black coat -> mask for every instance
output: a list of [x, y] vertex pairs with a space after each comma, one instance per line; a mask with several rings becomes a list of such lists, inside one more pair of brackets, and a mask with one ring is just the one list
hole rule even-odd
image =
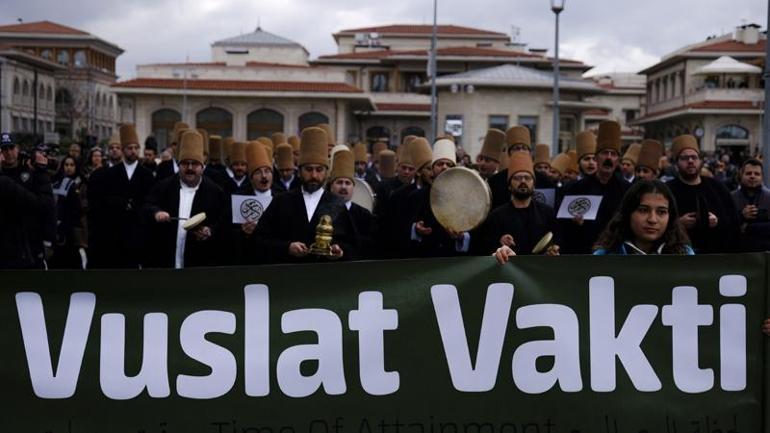
[[568, 254], [591, 254], [595, 243], [607, 224], [619, 208], [623, 197], [630, 186], [619, 174], [612, 176], [606, 185], [602, 184], [595, 175], [585, 177], [573, 183], [568, 184], [562, 189], [561, 198], [554, 208], [559, 209], [564, 196], [571, 195], [599, 195], [603, 197], [599, 207], [596, 219], [592, 221], [585, 220], [581, 226], [570, 219], [563, 219], [559, 220], [563, 244], [560, 252]]
[[91, 227], [89, 257], [89, 268], [137, 268], [142, 263], [145, 229], [141, 213], [146, 197], [155, 184], [155, 178], [149, 170], [138, 164], [129, 181], [124, 164], [120, 163], [104, 170], [98, 170], [93, 173], [89, 182], [89, 207], [91, 211], [89, 222]]
[[26, 239], [25, 244], [29, 246], [29, 256], [25, 255], [33, 260], [35, 268], [43, 268], [45, 259], [45, 253], [44, 242], [55, 243], [56, 235], [56, 215], [50, 178], [45, 170], [40, 168], [30, 169], [20, 166], [13, 168], [3, 168], [0, 176], [5, 176], [11, 179], [37, 197], [39, 207], [36, 206], [40, 211], [25, 216], [21, 229], [26, 232], [22, 236]]
[[[723, 183], [707, 177], [701, 177], [701, 183], [697, 185], [687, 185], [678, 178], [673, 179], [667, 183], [675, 198], [680, 216], [693, 211], [696, 215], [696, 226], [687, 230], [689, 236], [696, 254], [713, 253], [725, 253], [738, 251], [740, 242], [740, 231], [738, 213], [731, 195]], [[715, 214], [718, 220], [717, 226], [713, 228], [708, 227], [708, 212]]]
[[158, 181], [174, 176], [178, 172], [174, 170], [175, 160], [173, 159], [171, 160], [161, 161], [158, 165], [155, 172], [155, 176]]
[[287, 192], [291, 190], [300, 189], [300, 183], [299, 176], [295, 175], [289, 185], [288, 190], [278, 176], [274, 176], [273, 187], [273, 192]]
[[[430, 205], [430, 185], [411, 192], [407, 199], [408, 207], [413, 213], [405, 234], [410, 240], [410, 255], [418, 257], [450, 257], [463, 255], [467, 255], [468, 252], [459, 252], [456, 248], [458, 241], [450, 237], [447, 231], [437, 220]], [[422, 236], [420, 241], [411, 240], [412, 228], [413, 224], [421, 220], [425, 226], [432, 229], [432, 233], [429, 235]]]
[[[509, 187], [508, 171], [507, 168], [499, 171], [487, 179], [492, 195], [492, 200], [491, 209], [495, 209], [498, 207], [511, 201], [511, 193]], [[535, 172], [535, 189], [541, 189], [554, 188], [555, 186], [549, 178], [540, 172]]]
[[371, 259], [377, 256], [377, 250], [378, 246], [373, 242], [374, 224], [375, 219], [370, 211], [362, 207], [355, 203], [352, 203], [349, 212], [352, 222], [354, 233], [354, 237], [358, 254], [356, 258], [360, 260], [364, 260]]
[[271, 204], [262, 216], [254, 233], [255, 250], [260, 256], [258, 261], [270, 263], [300, 263], [324, 261], [329, 259], [308, 255], [302, 258], [293, 257], [288, 253], [289, 245], [293, 242], [302, 242], [309, 248], [314, 243], [316, 228], [322, 215], [331, 215], [332, 223], [334, 229], [333, 243], [339, 244], [343, 251], [343, 260], [354, 260], [357, 256], [357, 252], [354, 247], [354, 230], [350, 216], [342, 199], [325, 190], [309, 223], [301, 188], [274, 197]]
[[40, 220], [50, 211], [50, 203], [47, 197], [35, 194], [15, 181], [11, 177], [0, 175], [0, 225], [0, 269], [25, 269], [43, 267], [39, 256], [42, 246], [33, 245], [36, 239], [29, 236], [30, 231], [27, 226], [31, 221]]
[[527, 208], [519, 209], [514, 207], [513, 203], [509, 202], [493, 210], [479, 229], [474, 232], [471, 239], [473, 252], [479, 255], [488, 255], [496, 251], [500, 244], [499, 239], [506, 234], [510, 234], [514, 239], [515, 245], [511, 247], [517, 255], [531, 255], [534, 247], [545, 234], [551, 231], [554, 235], [553, 243], [560, 245], [558, 226], [553, 208], [545, 204], [532, 200]]
[[[197, 241], [192, 233], [188, 233], [185, 244], [184, 259], [184, 267], [213, 266], [222, 264], [223, 260], [221, 251], [224, 234], [228, 204], [221, 188], [204, 176], [194, 197], [190, 214], [192, 216], [204, 211], [207, 217], [202, 226], [210, 227], [212, 235], [208, 240]], [[178, 177], [171, 177], [160, 182], [151, 190], [144, 207], [144, 213], [148, 223], [148, 236], [147, 267], [166, 268], [173, 268], [175, 264], [177, 221], [161, 223], [155, 222], [154, 215], [160, 211], [165, 211], [172, 217], [178, 217], [181, 184]]]

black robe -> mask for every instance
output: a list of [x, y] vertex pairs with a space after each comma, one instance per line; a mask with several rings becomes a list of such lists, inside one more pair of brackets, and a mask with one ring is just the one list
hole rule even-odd
[[93, 211], [94, 221], [88, 220], [94, 226], [89, 239], [93, 248], [89, 248], [89, 268], [138, 268], [143, 262], [143, 251], [145, 236], [145, 229], [141, 212], [146, 198], [156, 182], [152, 172], [138, 163], [132, 176], [129, 180], [124, 163], [120, 163], [102, 171], [98, 170], [93, 173], [89, 182], [89, 206]]
[[[696, 226], [687, 230], [689, 236], [696, 254], [723, 253], [738, 251], [740, 235], [738, 214], [731, 196], [724, 184], [711, 178], [701, 176], [701, 183], [697, 185], [687, 185], [678, 178], [673, 179], [667, 183], [675, 198], [680, 216], [695, 211], [697, 221]], [[717, 226], [712, 229], [708, 225], [708, 212], [715, 214], [718, 220]]]
[[411, 208], [408, 198], [411, 193], [417, 190], [417, 183], [415, 182], [395, 189], [388, 200], [386, 209], [383, 209], [383, 215], [378, 215], [379, 219], [386, 223], [379, 229], [386, 234], [381, 236], [387, 241], [383, 244], [385, 256], [389, 258], [407, 258], [416, 256], [410, 247], [410, 227], [417, 209]]
[[601, 233], [619, 208], [623, 197], [631, 185], [615, 173], [606, 185], [602, 184], [595, 175], [585, 177], [577, 181], [564, 186], [561, 193], [561, 198], [554, 209], [559, 209], [564, 196], [571, 195], [599, 195], [603, 197], [595, 220], [585, 220], [580, 226], [571, 219], [560, 219], [559, 222], [562, 239], [561, 254], [592, 254], [593, 246]]
[[300, 182], [299, 177], [296, 173], [289, 185], [288, 190], [278, 176], [274, 177], [273, 186], [272, 188], [274, 192], [278, 191], [279, 192], [287, 192], [291, 190], [298, 189], [300, 188]]
[[289, 245], [293, 242], [303, 242], [309, 249], [314, 242], [317, 226], [322, 215], [331, 215], [334, 230], [332, 244], [339, 244], [343, 251], [343, 256], [340, 260], [355, 260], [357, 252], [354, 247], [354, 231], [350, 216], [342, 199], [325, 190], [309, 223], [301, 188], [275, 196], [267, 210], [262, 215], [254, 233], [255, 251], [260, 256], [256, 259], [262, 263], [294, 263], [327, 262], [329, 258], [321, 257], [310, 254], [300, 258], [289, 255]]
[[[409, 209], [413, 210], [414, 212], [410, 222], [406, 228], [407, 232], [404, 234], [410, 241], [410, 247], [411, 255], [417, 257], [450, 257], [467, 255], [469, 251], [458, 251], [457, 246], [460, 241], [450, 237], [447, 231], [437, 220], [430, 205], [430, 186], [426, 186], [410, 193], [407, 200]], [[411, 239], [413, 224], [419, 221], [423, 221], [423, 225], [432, 229], [432, 234], [421, 236], [419, 241]]]
[[501, 245], [499, 241], [503, 235], [510, 234], [514, 239], [515, 245], [511, 247], [517, 255], [531, 255], [534, 247], [546, 233], [553, 232], [553, 244], [560, 245], [559, 229], [553, 208], [545, 204], [532, 200], [527, 208], [515, 208], [512, 202], [502, 205], [491, 212], [480, 228], [473, 233], [471, 240], [473, 254], [486, 255], [494, 253]]
[[[164, 268], [175, 268], [176, 254], [177, 221], [160, 223], [156, 222], [154, 216], [158, 211], [165, 211], [172, 217], [178, 217], [181, 185], [179, 177], [174, 175], [160, 182], [151, 190], [144, 207], [145, 216], [148, 222], [148, 234], [147, 267]], [[192, 233], [188, 233], [185, 243], [184, 260], [184, 267], [214, 266], [223, 264], [223, 256], [221, 252], [225, 218], [228, 213], [224, 192], [213, 181], [203, 176], [193, 200], [190, 217], [204, 211], [207, 219], [201, 225], [210, 227], [212, 236], [204, 241], [198, 241]]]
[[373, 243], [374, 223], [375, 220], [371, 212], [355, 203], [351, 203], [351, 207], [348, 211], [351, 218], [357, 252], [358, 252], [356, 259], [361, 260], [371, 259], [377, 256], [377, 245]]
[[174, 170], [175, 158], [170, 160], [162, 161], [158, 164], [155, 174], [156, 180], [160, 181], [169, 177], [172, 177], [179, 172]]

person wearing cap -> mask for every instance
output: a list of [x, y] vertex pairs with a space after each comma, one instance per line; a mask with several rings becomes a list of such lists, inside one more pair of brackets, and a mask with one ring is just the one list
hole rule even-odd
[[274, 263], [298, 263], [325, 260], [309, 253], [315, 239], [316, 229], [322, 217], [327, 215], [331, 217], [334, 230], [331, 251], [332, 259], [349, 259], [352, 255], [352, 222], [343, 201], [323, 188], [328, 176], [329, 163], [328, 152], [328, 139], [325, 131], [317, 126], [302, 130], [300, 145], [299, 173], [301, 184], [300, 188], [275, 196], [270, 206], [261, 217], [254, 234], [256, 251], [263, 255], [264, 261]]
[[226, 185], [223, 189], [228, 196], [233, 194], [241, 188], [244, 184], [248, 184], [248, 179], [247, 174], [248, 166], [246, 156], [246, 148], [247, 144], [243, 142], [234, 142], [230, 147], [230, 153], [228, 156], [229, 165], [227, 172], [229, 178]]
[[208, 136], [209, 135], [201, 133], [204, 138], [204, 144], [208, 143], [205, 156], [205, 166], [203, 175], [209, 178], [224, 190], [227, 189], [230, 183], [230, 178], [226, 172], [226, 168], [222, 163], [222, 141], [221, 136], [215, 135]]
[[184, 131], [191, 129], [191, 128], [186, 122], [179, 121], [174, 124], [173, 128], [168, 137], [169, 146], [166, 150], [170, 149], [172, 156], [171, 160], [161, 162], [158, 166], [156, 173], [156, 179], [160, 181], [168, 177], [172, 177], [179, 172], [178, 160], [176, 155], [179, 142]]
[[641, 148], [641, 143], [632, 143], [623, 155], [620, 162], [620, 168], [621, 174], [626, 181], [630, 183], [634, 182], [636, 174], [636, 168]]
[[143, 154], [140, 163], [141, 165], [152, 173], [155, 178], [156, 175], [157, 167], [158, 163], [157, 156], [157, 144], [154, 137], [150, 136], [145, 139]]
[[[529, 128], [522, 126], [514, 126], [505, 131], [505, 142], [507, 147], [506, 151], [509, 159], [514, 152], [526, 152], [528, 155], [531, 151], [531, 134]], [[506, 203], [510, 200], [510, 192], [509, 188], [507, 166], [488, 179], [488, 183], [492, 194], [492, 209], [496, 208]], [[550, 180], [547, 175], [535, 171], [535, 189], [555, 188], [553, 184]]]
[[636, 177], [642, 180], [652, 181], [658, 178], [660, 173], [660, 160], [663, 155], [663, 145], [659, 141], [653, 140], [643, 140], [641, 144], [635, 171]]
[[582, 131], [576, 135], [576, 154], [578, 162], [578, 166], [580, 174], [578, 178], [582, 178], [586, 176], [591, 176], [595, 174], [598, 168], [596, 160], [596, 153], [597, 141], [595, 134], [591, 131]]
[[343, 200], [351, 218], [356, 248], [355, 260], [363, 260], [371, 258], [372, 244], [373, 217], [370, 211], [352, 201], [354, 192], [355, 182], [360, 181], [355, 176], [355, 168], [354, 154], [347, 149], [334, 154], [330, 179], [329, 190]]
[[353, 153], [355, 157], [355, 177], [356, 179], [365, 181], [370, 187], [374, 188], [376, 184], [380, 182], [381, 180], [379, 176], [374, 170], [369, 167], [369, 156], [367, 152], [367, 146], [362, 142], [354, 144]]
[[620, 156], [619, 154], [622, 140], [620, 124], [614, 121], [602, 121], [599, 126], [599, 133], [597, 138], [596, 157], [598, 168], [594, 175], [586, 175], [581, 179], [562, 188], [562, 196], [557, 201], [556, 210], [560, 207], [564, 196], [573, 195], [583, 196], [588, 195], [597, 195], [602, 197], [595, 220], [589, 221], [577, 216], [573, 219], [560, 219], [561, 232], [563, 237], [562, 252], [570, 254], [591, 254], [593, 245], [606, 225], [613, 216], [630, 184], [616, 174]]
[[678, 177], [667, 183], [676, 200], [681, 216], [680, 220], [686, 229], [696, 253], [723, 253], [736, 251], [738, 247], [739, 229], [738, 212], [727, 188], [720, 182], [712, 178], [701, 176], [702, 161], [697, 140], [693, 135], [681, 135], [674, 139], [672, 145], [672, 155], [677, 167]]
[[573, 180], [567, 175], [570, 171], [571, 157], [566, 153], [557, 154], [550, 163], [549, 175], [558, 190], [564, 187], [564, 185]]
[[550, 149], [550, 146], [546, 144], [538, 144], [535, 146], [534, 159], [534, 168], [535, 172], [548, 177], [550, 180], [551, 176]]
[[505, 133], [498, 129], [492, 128], [487, 131], [485, 136], [482, 148], [476, 158], [476, 164], [479, 173], [485, 180], [489, 178], [499, 171], [500, 162], [500, 158], [505, 142]]
[[299, 188], [300, 186], [300, 181], [297, 172], [293, 155], [293, 149], [291, 145], [287, 143], [283, 143], [276, 146], [275, 151], [275, 161], [278, 174], [277, 181], [274, 182], [276, 191], [284, 192]]
[[89, 223], [93, 226], [89, 239], [88, 264], [89, 268], [139, 268], [142, 263], [144, 231], [141, 211], [146, 197], [155, 183], [155, 177], [151, 171], [139, 163], [139, 141], [134, 124], [124, 124], [119, 127], [119, 132], [123, 162], [107, 168], [99, 186], [92, 183], [89, 187], [89, 208], [93, 210]]
[[[380, 160], [380, 153], [389, 149], [388, 143], [381, 141], [376, 141], [372, 146], [372, 153], [371, 157], [372, 161], [370, 168], [376, 175], [378, 179], [378, 182], [382, 180], [383, 177], [380, 171], [380, 166], [379, 168]], [[392, 177], [391, 175], [387, 177]]]
[[456, 158], [455, 143], [447, 139], [440, 139], [434, 143], [432, 155], [429, 148], [422, 154], [412, 153], [412, 158], [418, 168], [418, 176], [420, 180], [420, 187], [408, 196], [407, 205], [413, 216], [410, 225], [411, 253], [419, 257], [447, 257], [468, 253], [470, 245], [470, 234], [466, 232], [458, 233], [449, 231], [439, 224], [430, 205], [430, 193], [433, 182], [441, 173], [456, 166]]
[[[220, 265], [224, 261], [220, 241], [224, 234], [228, 204], [221, 188], [203, 175], [204, 165], [204, 145], [203, 136], [195, 130], [189, 130], [183, 133], [179, 141], [178, 151], [179, 171], [178, 175], [161, 180], [151, 191], [146, 200], [144, 211], [149, 227], [149, 231], [146, 267], [169, 268], [183, 268]], [[205, 220], [195, 227], [187, 230], [183, 227], [189, 218], [201, 213], [206, 213]]]
[[[46, 170], [47, 158], [42, 152], [35, 152], [33, 159], [25, 162], [20, 159], [20, 149], [10, 133], [1, 133], [0, 138], [0, 182], [4, 206], [0, 214], [9, 225], [1, 227], [3, 238], [0, 242], [0, 258], [3, 258], [0, 268], [39, 269], [46, 267], [46, 256], [51, 254], [56, 235], [56, 220], [53, 196], [50, 178]], [[18, 198], [18, 202], [9, 199]]]
[[522, 151], [513, 154], [509, 160], [508, 172], [511, 173], [510, 182], [511, 200], [491, 212], [474, 237], [474, 250], [480, 254], [485, 255], [492, 251], [500, 264], [506, 263], [512, 255], [532, 255], [535, 246], [549, 232], [554, 235], [552, 243], [544, 252], [548, 255], [559, 255], [558, 226], [553, 208], [543, 203], [533, 200], [535, 171], [531, 157]]

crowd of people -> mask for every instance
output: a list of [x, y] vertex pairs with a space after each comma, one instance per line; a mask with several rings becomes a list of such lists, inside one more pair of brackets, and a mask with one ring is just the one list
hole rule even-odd
[[[575, 149], [550, 157], [548, 144], [532, 144], [530, 131], [524, 126], [489, 130], [473, 165], [449, 136], [430, 143], [423, 137], [409, 136], [392, 149], [386, 143], [337, 145], [329, 124], [304, 129], [298, 137], [278, 133], [245, 143], [211, 134], [178, 121], [169, 137], [170, 146], [160, 154], [153, 136], [141, 143], [134, 126], [125, 123], [104, 149], [97, 147], [84, 151], [75, 143], [56, 162], [56, 171], [43, 148], [23, 152], [11, 134], [1, 134], [0, 155], [0, 268], [37, 269], [162, 268], [478, 255], [494, 255], [501, 264], [518, 255], [541, 254], [699, 254], [764, 251], [770, 247], [770, 191], [763, 186], [761, 159], [747, 158], [734, 167], [728, 158], [703, 155], [695, 136], [677, 136], [668, 150], [658, 141], [648, 139], [623, 149], [620, 124], [607, 120], [599, 125], [598, 134], [588, 131], [577, 134]], [[471, 231], [459, 232], [440, 225], [431, 206], [431, 185], [443, 172], [459, 165], [470, 166], [490, 188], [491, 209], [485, 220]], [[556, 218], [565, 197], [601, 196], [595, 218], [577, 212], [567, 218]], [[254, 197], [260, 204], [242, 222], [235, 215], [234, 197]], [[363, 180], [373, 193], [373, 208], [369, 210], [352, 201], [356, 184]], [[329, 247], [322, 255], [314, 250], [319, 234], [327, 235]], [[550, 240], [542, 249], [535, 248], [546, 236]], [[467, 203], [450, 203], [460, 212]]]

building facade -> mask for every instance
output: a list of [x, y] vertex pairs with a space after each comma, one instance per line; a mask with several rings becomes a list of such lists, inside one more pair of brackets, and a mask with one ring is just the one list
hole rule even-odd
[[669, 145], [674, 137], [681, 134], [692, 134], [698, 139], [703, 150], [711, 152], [718, 150], [735, 154], [756, 152], [761, 145], [762, 116], [764, 105], [764, 84], [761, 74], [766, 60], [765, 53], [767, 38], [755, 24], [741, 25], [733, 32], [684, 47], [662, 58], [660, 62], [642, 71], [647, 77], [645, 108], [641, 117], [630, 123], [644, 127], [648, 137], [657, 139]]
[[[28, 66], [23, 74], [20, 69], [8, 73], [14, 75], [10, 85], [15, 87], [15, 78], [21, 83], [21, 96], [15, 100], [11, 99], [5, 108], [14, 116], [20, 119], [18, 123], [10, 122], [10, 132], [43, 135], [47, 141], [55, 141], [58, 136], [93, 142], [107, 138], [112, 134], [116, 126], [117, 99], [110, 86], [116, 81], [115, 68], [116, 58], [124, 51], [117, 46], [83, 31], [47, 21], [0, 26], [0, 45], [35, 58], [37, 62], [45, 61], [45, 66], [33, 66], [32, 74]], [[38, 103], [38, 124], [30, 124], [30, 98], [24, 96], [24, 83], [31, 82], [30, 74], [34, 75], [35, 71], [42, 82], [45, 98]], [[38, 88], [38, 99], [42, 93]], [[49, 99], [49, 86], [52, 95]], [[53, 73], [52, 81], [49, 70]]]

